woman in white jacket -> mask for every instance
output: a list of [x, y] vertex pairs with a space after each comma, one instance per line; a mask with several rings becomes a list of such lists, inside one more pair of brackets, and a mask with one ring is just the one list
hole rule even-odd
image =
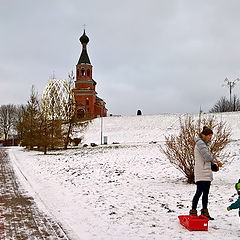
[[213, 131], [209, 128], [205, 126], [202, 131], [196, 139], [195, 149], [194, 150], [194, 155], [195, 159], [194, 172], [195, 182], [197, 186], [196, 192], [193, 198], [192, 203], [192, 208], [190, 211], [190, 215], [198, 216], [197, 215], [197, 208], [198, 202], [201, 196], [202, 196], [202, 205], [201, 214], [207, 217], [211, 220], [215, 220], [209, 214], [207, 206], [208, 206], [208, 196], [210, 188], [211, 182], [213, 179], [213, 174], [211, 168], [211, 164], [216, 161], [211, 153], [209, 149], [209, 145], [211, 141], [213, 133]]

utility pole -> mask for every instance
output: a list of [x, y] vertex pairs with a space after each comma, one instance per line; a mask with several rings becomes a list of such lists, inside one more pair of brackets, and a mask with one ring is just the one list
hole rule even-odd
[[222, 86], [227, 86], [228, 87], [230, 92], [229, 91], [230, 95], [230, 107], [232, 104], [232, 90], [240, 79], [238, 78], [233, 81], [231, 81], [227, 78], [225, 78], [224, 82], [227, 82], [225, 83], [227, 84]]

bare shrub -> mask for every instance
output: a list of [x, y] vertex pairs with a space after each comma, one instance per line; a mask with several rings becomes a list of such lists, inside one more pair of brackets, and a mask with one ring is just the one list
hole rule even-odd
[[231, 133], [231, 129], [227, 127], [225, 122], [219, 122], [213, 117], [205, 118], [200, 121], [193, 120], [192, 116], [187, 116], [184, 120], [180, 119], [180, 131], [178, 135], [165, 136], [166, 141], [164, 147], [161, 147], [161, 150], [165, 155], [173, 166], [174, 166], [183, 173], [186, 178], [188, 183], [194, 183], [194, 153], [195, 141], [196, 137], [200, 132], [200, 126], [207, 126], [212, 129], [214, 133], [210, 148], [210, 150], [216, 158], [220, 156], [221, 152], [225, 146], [229, 143]]
[[216, 103], [210, 110], [209, 112], [213, 113], [218, 112], [225, 112], [240, 111], [240, 100], [235, 94], [230, 102], [226, 97], [221, 97]]

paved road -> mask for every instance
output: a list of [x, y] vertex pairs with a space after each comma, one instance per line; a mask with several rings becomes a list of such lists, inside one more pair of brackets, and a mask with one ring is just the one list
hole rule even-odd
[[8, 156], [6, 152], [3, 148], [0, 148], [0, 240], [34, 240], [38, 239], [51, 240], [58, 240], [56, 239], [68, 240], [69, 239], [64, 231], [59, 224], [45, 213], [40, 210], [37, 206], [33, 198], [30, 196], [24, 190], [17, 179], [10, 161]]

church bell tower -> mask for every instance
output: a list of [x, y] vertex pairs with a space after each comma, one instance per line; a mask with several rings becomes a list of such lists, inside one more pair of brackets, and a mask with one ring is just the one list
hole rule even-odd
[[87, 117], [94, 118], [98, 116], [102, 117], [107, 116], [107, 110], [105, 106], [105, 102], [101, 98], [97, 97], [96, 86], [96, 82], [93, 80], [92, 75], [93, 66], [91, 64], [87, 51], [87, 46], [89, 39], [84, 30], [84, 34], [80, 37], [80, 41], [82, 45], [82, 51], [78, 62], [76, 66], [76, 74], [75, 87], [73, 91], [77, 107], [77, 117], [80, 118]]

